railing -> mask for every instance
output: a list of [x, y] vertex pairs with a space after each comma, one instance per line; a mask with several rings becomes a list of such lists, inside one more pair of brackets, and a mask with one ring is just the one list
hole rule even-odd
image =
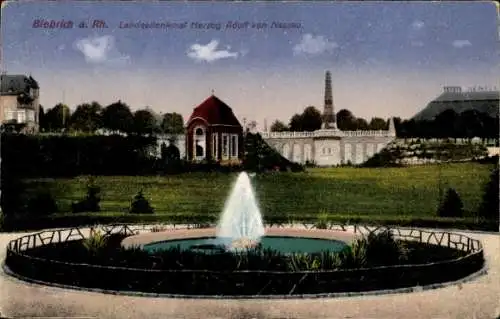
[[327, 137], [366, 137], [370, 136], [383, 137], [395, 137], [395, 134], [389, 131], [382, 130], [378, 131], [351, 131], [329, 130], [318, 130], [311, 132], [260, 132], [261, 136], [265, 139], [272, 138], [304, 138]]
[[[364, 236], [390, 229], [396, 239], [437, 245], [452, 248], [466, 252], [465, 256], [456, 259], [422, 264], [407, 264], [366, 268], [292, 272], [275, 271], [242, 270], [233, 272], [183, 269], [175, 270], [145, 269], [73, 263], [47, 259], [29, 255], [29, 249], [43, 245], [66, 242], [85, 238], [94, 231], [99, 230], [106, 236], [118, 233], [129, 235], [153, 231], [159, 225], [108, 225], [83, 229], [77, 228], [50, 230], [23, 236], [8, 243], [5, 264], [11, 272], [18, 275], [47, 283], [56, 283], [71, 286], [129, 291], [145, 291], [152, 293], [183, 295], [208, 295], [241, 296], [243, 290], [246, 297], [266, 295], [293, 296], [311, 294], [318, 296], [341, 292], [353, 292], [421, 286], [438, 282], [457, 280], [480, 270], [484, 265], [483, 250], [480, 241], [461, 234], [417, 229], [380, 227], [359, 225], [350, 226], [342, 225], [332, 225], [331, 229], [346, 230], [351, 229], [356, 233]], [[207, 227], [211, 225], [164, 225], [163, 230]], [[308, 229], [316, 228], [311, 225], [302, 225]], [[290, 225], [280, 225], [285, 228]]]

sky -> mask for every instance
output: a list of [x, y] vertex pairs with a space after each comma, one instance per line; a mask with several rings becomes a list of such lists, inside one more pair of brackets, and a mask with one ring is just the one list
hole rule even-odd
[[[62, 101], [73, 109], [80, 103], [98, 101], [105, 106], [120, 99], [134, 110], [148, 106], [156, 112], [179, 112], [187, 119], [195, 107], [213, 93], [230, 106], [239, 119], [255, 120], [261, 129], [265, 119], [270, 124], [275, 118], [288, 122], [291, 116], [310, 105], [323, 109], [325, 71], [331, 70], [335, 110], [348, 109], [356, 116], [365, 118], [398, 116], [409, 119], [440, 93], [445, 85], [494, 87], [498, 85], [499, 59], [497, 9], [493, 2], [310, 2], [306, 3], [254, 2], [161, 2], [83, 2], [10, 2], [2, 10], [2, 71], [11, 74], [30, 74], [40, 83], [40, 102], [46, 109]], [[104, 21], [103, 27], [92, 28], [93, 21]], [[50, 28], [50, 20], [63, 23]]]

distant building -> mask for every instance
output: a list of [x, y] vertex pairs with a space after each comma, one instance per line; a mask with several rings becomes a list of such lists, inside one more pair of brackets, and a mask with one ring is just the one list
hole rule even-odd
[[486, 89], [474, 89], [464, 90], [459, 86], [445, 86], [442, 93], [434, 99], [421, 111], [412, 118], [416, 120], [431, 120], [442, 112], [448, 109], [453, 109], [457, 114], [467, 110], [474, 110], [486, 113], [491, 116], [494, 117], [498, 116], [500, 101], [500, 93], [498, 90]]
[[325, 92], [322, 129], [311, 132], [262, 132], [260, 133], [265, 141], [279, 152], [287, 159], [299, 163], [314, 163], [320, 166], [333, 166], [345, 164], [361, 164], [379, 152], [397, 138], [393, 119], [390, 120], [387, 130], [373, 131], [342, 131], [337, 128], [333, 101], [331, 73], [327, 70], [325, 78]]
[[[332, 166], [344, 164], [361, 164], [381, 150], [397, 138], [394, 123], [391, 118], [387, 130], [373, 131], [342, 131], [337, 128], [333, 102], [331, 83], [331, 75], [327, 71], [325, 81], [325, 100], [322, 129], [312, 132], [259, 132], [266, 142], [289, 160], [299, 163], [314, 163], [321, 166]], [[244, 153], [243, 128], [229, 106], [213, 95], [197, 106], [194, 110], [187, 123], [187, 133], [176, 135], [159, 135], [157, 148], [154, 152], [156, 156], [160, 156], [161, 145], [174, 146], [178, 149], [180, 157], [192, 161], [214, 160], [222, 163], [241, 161]]]
[[39, 96], [39, 84], [31, 76], [19, 75], [12, 75], [2, 74], [0, 80], [0, 122], [4, 130], [11, 129], [25, 133], [37, 133], [39, 130], [39, 115], [40, 111]]

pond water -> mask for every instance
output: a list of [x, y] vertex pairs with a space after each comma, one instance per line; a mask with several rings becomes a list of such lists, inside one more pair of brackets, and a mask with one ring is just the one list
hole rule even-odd
[[[337, 252], [342, 250], [347, 247], [346, 243], [341, 241], [330, 239], [323, 239], [300, 237], [274, 236], [265, 236], [261, 238], [260, 243], [262, 249], [272, 249], [284, 254], [297, 253], [315, 253], [325, 251]], [[210, 237], [199, 237], [201, 238], [178, 239], [151, 243], [143, 246], [144, 250], [151, 252], [170, 249], [178, 247], [182, 250], [188, 250], [204, 252], [208, 253], [213, 252], [224, 252], [226, 245], [230, 244], [231, 240], [222, 238]]]

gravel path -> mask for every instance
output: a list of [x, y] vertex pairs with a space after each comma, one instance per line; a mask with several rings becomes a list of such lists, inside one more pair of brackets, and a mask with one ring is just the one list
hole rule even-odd
[[[204, 300], [153, 298], [121, 296], [63, 289], [30, 284], [12, 278], [0, 270], [0, 314], [9, 317], [43, 317], [132, 318], [222, 318], [248, 319], [253, 318], [361, 318], [365, 319], [378, 318], [448, 318], [458, 319], [462, 318], [493, 319], [500, 315], [500, 234], [471, 233], [461, 232], [482, 241], [489, 269], [487, 274], [467, 283], [431, 290], [414, 293], [344, 298], [292, 300]], [[6, 245], [8, 241], [23, 235], [19, 233], [4, 234], [0, 235], [0, 261], [4, 259]]]

